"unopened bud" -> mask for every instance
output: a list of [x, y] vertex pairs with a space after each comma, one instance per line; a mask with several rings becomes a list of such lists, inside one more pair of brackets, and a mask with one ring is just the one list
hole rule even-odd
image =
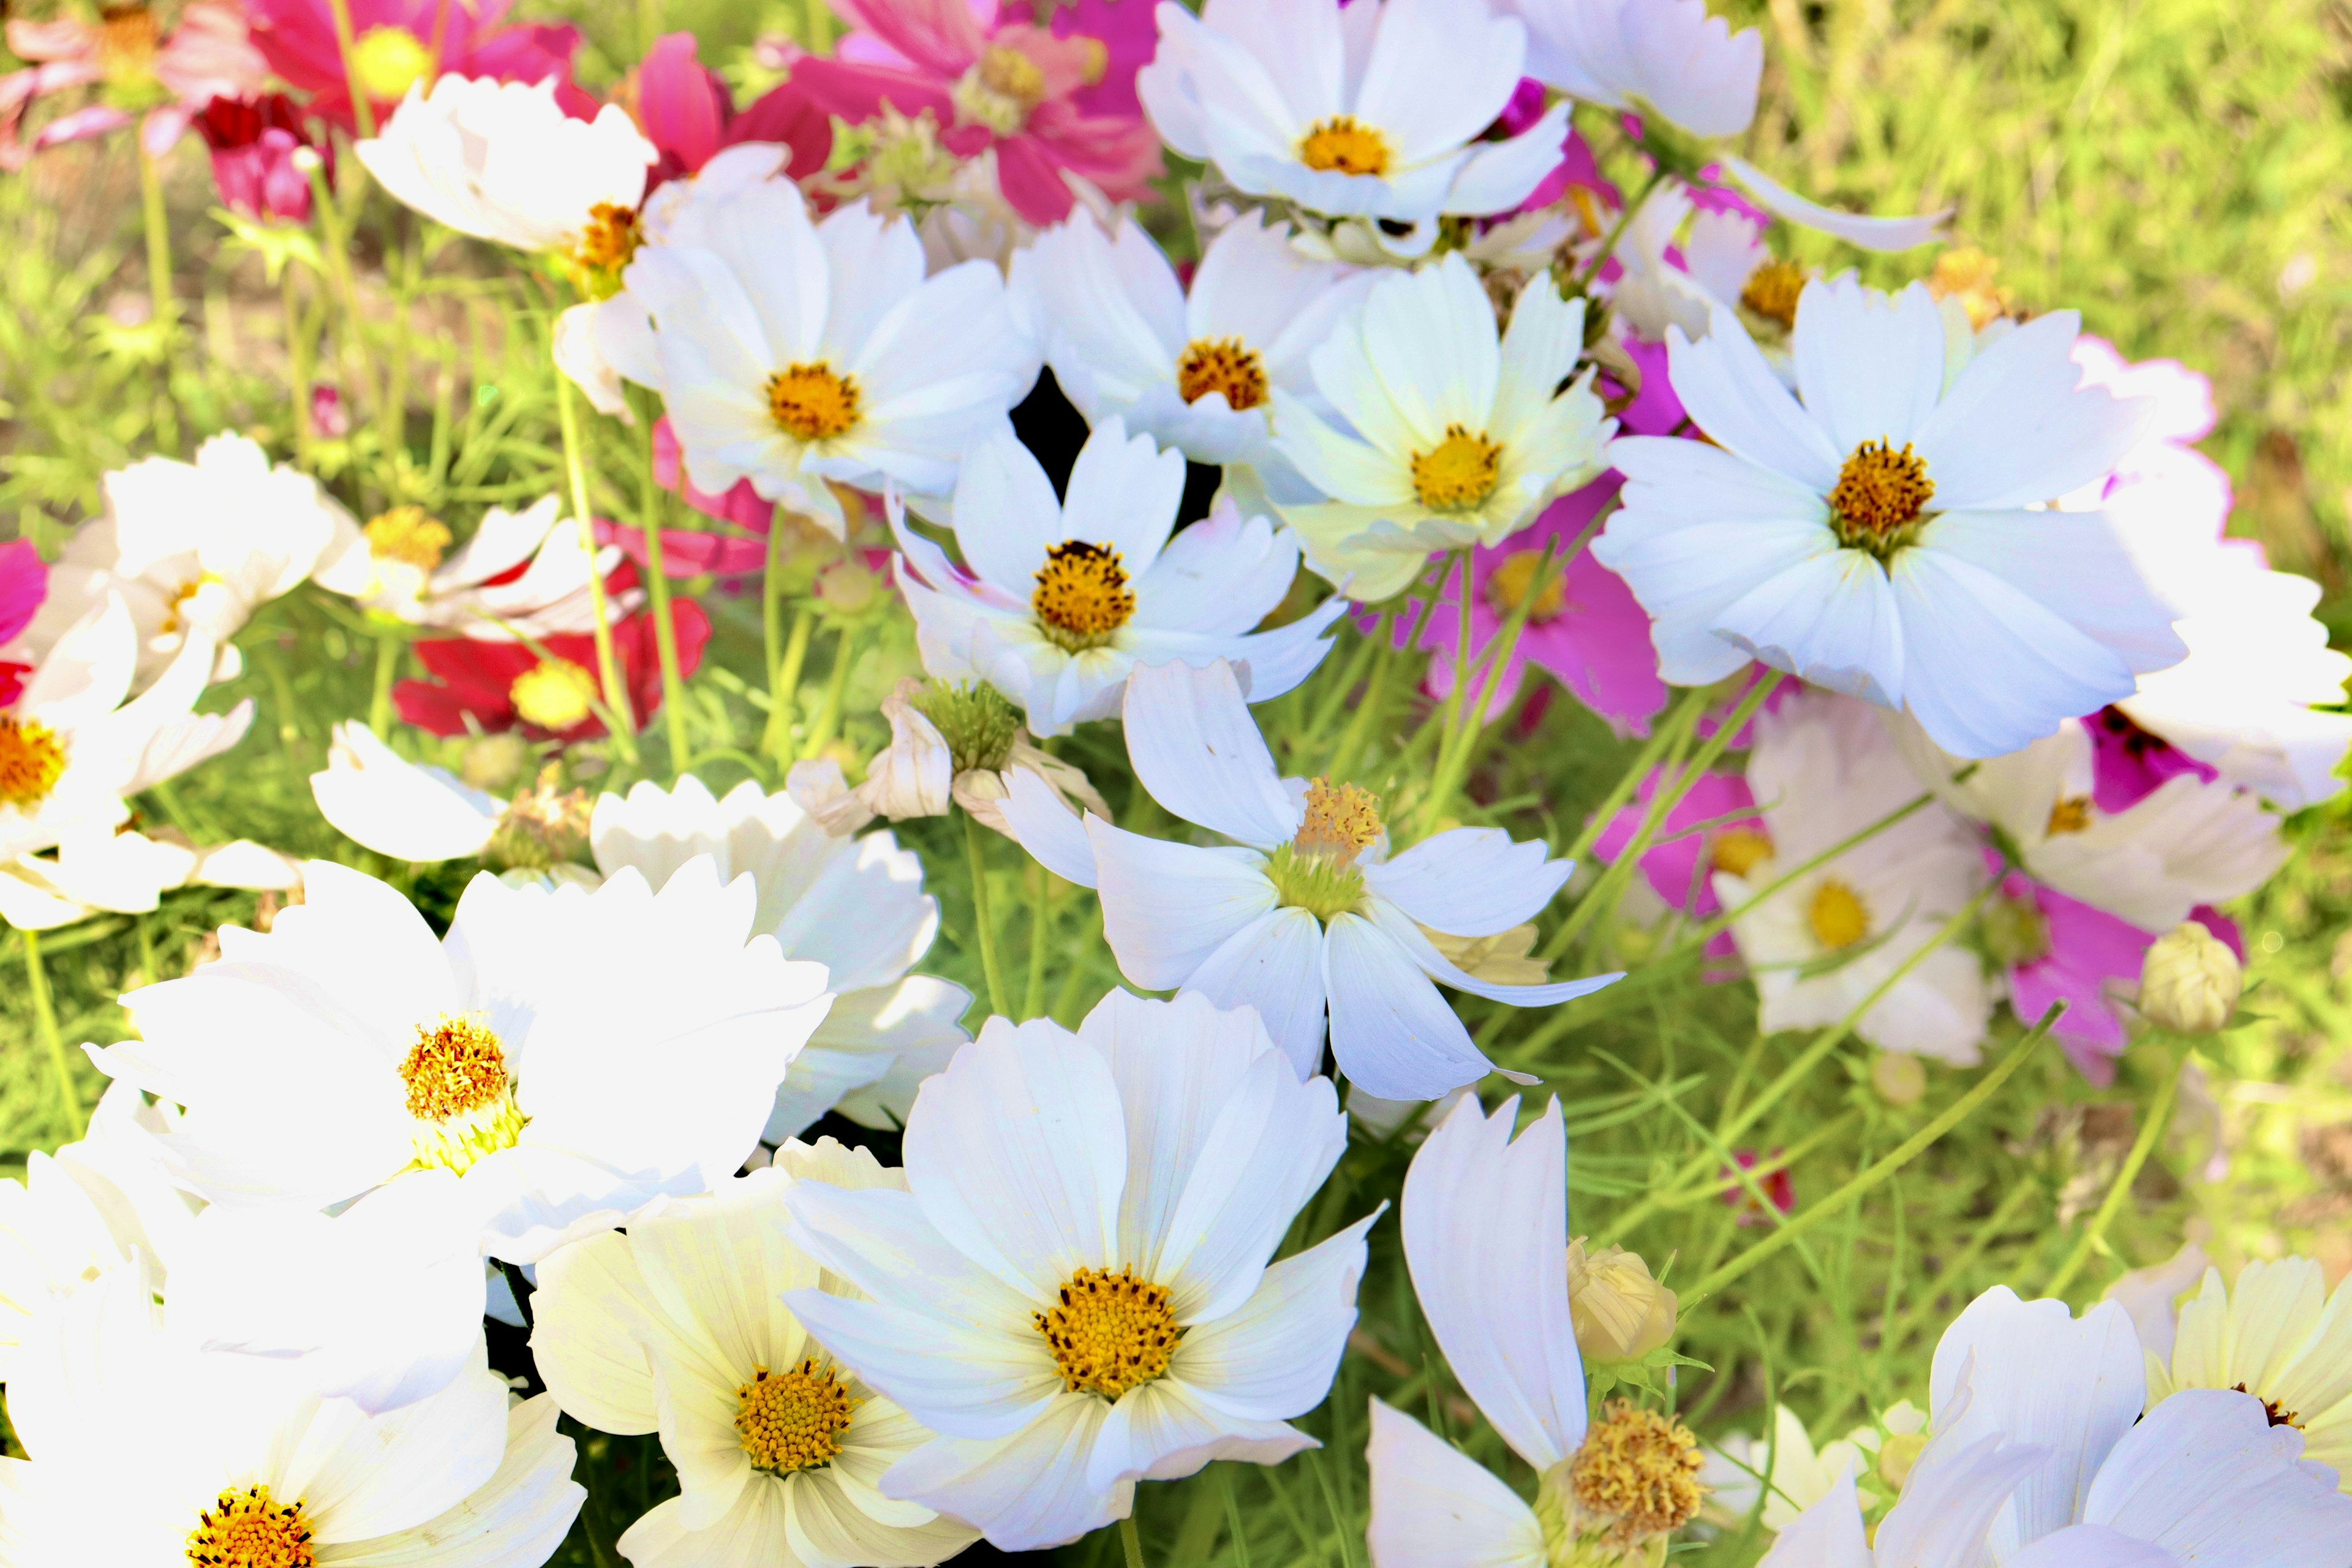
[[463, 781], [471, 788], [501, 794], [513, 785], [531, 760], [531, 747], [520, 734], [506, 731], [478, 736], [468, 742], [461, 755], [459, 769]]
[[2234, 1013], [2243, 987], [2243, 969], [2233, 951], [2198, 922], [2185, 921], [2157, 940], [2147, 951], [2144, 962], [2138, 1006], [2143, 1015], [2158, 1026], [2182, 1035], [2203, 1036], [2220, 1031]]
[[1598, 1362], [1633, 1362], [1664, 1345], [1675, 1331], [1677, 1306], [1675, 1293], [1655, 1281], [1643, 1258], [1615, 1245], [1588, 1255], [1583, 1237], [1572, 1240], [1567, 1252], [1570, 1315], [1579, 1348], [1588, 1359]]
[[1927, 1088], [1925, 1066], [1917, 1057], [1904, 1052], [1880, 1051], [1871, 1064], [1871, 1078], [1874, 1088], [1884, 1100], [1892, 1106], [1906, 1107], [1916, 1104], [1923, 1099]]
[[1890, 1434], [1882, 1441], [1875, 1467], [1878, 1477], [1899, 1494], [1904, 1487], [1912, 1469], [1928, 1442], [1928, 1435], [1923, 1432]]

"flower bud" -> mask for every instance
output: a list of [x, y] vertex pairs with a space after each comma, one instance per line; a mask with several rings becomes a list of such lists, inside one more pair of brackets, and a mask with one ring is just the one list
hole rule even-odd
[[2243, 986], [2243, 970], [2234, 952], [2197, 921], [2185, 921], [2156, 941], [2145, 955], [2138, 1005], [2142, 1015], [2158, 1026], [2182, 1035], [2207, 1036], [2223, 1028], [2234, 1012]]
[[1633, 1362], [1665, 1344], [1675, 1329], [1677, 1304], [1675, 1293], [1657, 1282], [1640, 1256], [1614, 1245], [1587, 1256], [1584, 1238], [1579, 1237], [1569, 1245], [1568, 1266], [1570, 1315], [1579, 1348], [1588, 1359], [1598, 1362]]
[[1893, 1106], [1906, 1107], [1916, 1104], [1923, 1099], [1927, 1088], [1924, 1065], [1916, 1056], [1897, 1051], [1880, 1051], [1872, 1062], [1871, 1079], [1874, 1089], [1885, 1102]]

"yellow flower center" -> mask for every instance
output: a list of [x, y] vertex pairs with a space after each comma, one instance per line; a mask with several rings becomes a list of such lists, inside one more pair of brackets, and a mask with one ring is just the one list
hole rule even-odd
[[1409, 465], [1416, 494], [1424, 506], [1434, 511], [1464, 511], [1481, 506], [1493, 492], [1498, 481], [1503, 447], [1482, 434], [1473, 434], [1459, 425], [1449, 425], [1440, 444], [1428, 452], [1412, 455]]
[[1131, 1265], [1116, 1273], [1081, 1267], [1060, 1289], [1057, 1306], [1034, 1314], [1035, 1326], [1051, 1349], [1066, 1391], [1095, 1393], [1115, 1402], [1123, 1393], [1163, 1375], [1184, 1332], [1175, 1321], [1167, 1288], [1135, 1279]]
[[995, 44], [986, 48], [972, 68], [953, 86], [950, 96], [961, 118], [982, 126], [1002, 137], [1018, 132], [1034, 109], [1046, 97], [1047, 82], [1042, 68], [1020, 49]]
[[64, 771], [66, 757], [63, 743], [54, 730], [36, 720], [0, 716], [0, 803], [27, 809], [47, 797]]
[[755, 1380], [738, 1387], [739, 1408], [734, 1422], [741, 1449], [751, 1457], [753, 1469], [782, 1475], [828, 1464], [842, 1451], [838, 1435], [849, 1426], [855, 1410], [864, 1402], [852, 1397], [830, 1365], [822, 1369], [813, 1358], [778, 1375], [762, 1366], [755, 1366]]
[[2012, 294], [1994, 281], [2000, 264], [1998, 259], [1975, 247], [1960, 247], [1940, 254], [1926, 284], [1935, 299], [1957, 298], [1964, 307], [1972, 328], [1979, 330], [2011, 312]]
[[1137, 603], [1117, 549], [1075, 539], [1049, 548], [1045, 563], [1036, 574], [1032, 603], [1037, 624], [1046, 637], [1066, 651], [1077, 652], [1107, 646], [1133, 616]]
[[1268, 384], [1260, 356], [1236, 337], [1195, 340], [1186, 348], [1178, 363], [1179, 392], [1188, 405], [1213, 393], [1223, 394], [1230, 409], [1236, 413], [1258, 406], [1266, 401]]
[[1808, 926], [1816, 942], [1825, 950], [1841, 951], [1864, 940], [1871, 931], [1871, 916], [1866, 903], [1849, 884], [1832, 877], [1819, 884], [1807, 909]]
[[[1514, 612], [1526, 597], [1538, 568], [1544, 563], [1545, 552], [1535, 550], [1522, 550], [1507, 554], [1493, 567], [1486, 579], [1486, 591], [1489, 605], [1496, 613], [1507, 616]], [[1527, 619], [1530, 625], [1541, 625], [1557, 619], [1565, 611], [1565, 573], [1556, 569], [1537, 595]]]
[[1352, 865], [1360, 852], [1377, 843], [1383, 827], [1375, 795], [1351, 783], [1335, 786], [1325, 777], [1318, 777], [1309, 782], [1302, 823], [1292, 846], [1300, 854], [1320, 857], [1341, 865]]
[[803, 442], [812, 442], [841, 436], [855, 426], [860, 418], [860, 392], [854, 378], [836, 374], [823, 363], [795, 363], [768, 378], [766, 392], [772, 419], [779, 427]]
[[207, 588], [223, 585], [223, 580], [215, 574], [205, 573], [184, 583], [173, 594], [159, 628], [161, 633], [167, 636], [176, 634], [184, 628], [182, 612], [184, 607], [195, 599]]
[[406, 29], [387, 25], [370, 28], [354, 41], [351, 54], [352, 70], [362, 90], [373, 100], [390, 100], [401, 99], [412, 86], [434, 69], [434, 57], [425, 43]]
[[475, 1018], [444, 1016], [436, 1026], [417, 1026], [415, 1041], [398, 1068], [405, 1092], [405, 1109], [417, 1125], [413, 1138], [416, 1168], [444, 1167], [461, 1174], [484, 1155], [514, 1146], [526, 1119], [519, 1109], [499, 1036]]
[[1380, 176], [1387, 172], [1391, 155], [1383, 134], [1345, 114], [1315, 121], [1298, 146], [1299, 156], [1308, 168], [1324, 172], [1335, 171], [1352, 176]]
[[101, 9], [97, 57], [105, 81], [117, 87], [152, 80], [153, 61], [158, 51], [159, 29], [152, 12], [143, 4], [109, 5]]
[[1602, 1420], [1593, 1425], [1570, 1464], [1569, 1480], [1575, 1501], [1584, 1512], [1614, 1521], [1608, 1533], [1625, 1545], [1672, 1532], [1696, 1516], [1705, 1491], [1697, 1479], [1704, 1462], [1693, 1435], [1676, 1418], [1613, 1400]]
[[[2299, 1431], [2305, 1430], [2297, 1411], [2284, 1409], [2278, 1400], [2263, 1399], [2267, 1419], [2272, 1427], [2285, 1426]], [[2245, 1383], [2242, 1382], [2233, 1385], [2233, 1391], [2262, 1400], [2261, 1395], [2253, 1394]]]
[[597, 299], [607, 298], [619, 289], [619, 274], [632, 259], [643, 238], [635, 209], [612, 203], [597, 203], [591, 208], [587, 220], [565, 261], [566, 270], [583, 293]]
[[1763, 262], [1750, 276], [1740, 294], [1739, 304], [1756, 316], [1777, 323], [1786, 331], [1794, 327], [1801, 294], [1810, 277], [1806, 269], [1795, 262], [1775, 258]]
[[2084, 831], [2092, 823], [2093, 803], [2087, 796], [2062, 797], [2053, 803], [2045, 827], [2045, 835], [2053, 837]]
[[430, 573], [439, 565], [453, 536], [448, 527], [427, 514], [421, 507], [413, 504], [395, 507], [369, 521], [363, 531], [373, 560], [404, 563], [422, 573]]
[[596, 679], [580, 664], [565, 658], [547, 658], [515, 678], [509, 688], [509, 698], [519, 717], [527, 723], [549, 731], [564, 731], [575, 727], [589, 719], [598, 689]]
[[1884, 441], [1865, 441], [1847, 458], [1828, 500], [1833, 527], [1843, 543], [1885, 556], [1908, 542], [1912, 527], [1919, 521], [1936, 492], [1926, 464], [1908, 443], [1898, 452]]
[[214, 1508], [200, 1512], [198, 1524], [186, 1540], [185, 1561], [197, 1568], [315, 1568], [317, 1558], [302, 1501], [278, 1506], [266, 1484], [220, 1491]]
[[1742, 827], [1733, 827], [1723, 830], [1716, 837], [1710, 848], [1710, 863], [1713, 869], [1745, 878], [1759, 864], [1772, 857], [1773, 846], [1769, 837], [1759, 830]]

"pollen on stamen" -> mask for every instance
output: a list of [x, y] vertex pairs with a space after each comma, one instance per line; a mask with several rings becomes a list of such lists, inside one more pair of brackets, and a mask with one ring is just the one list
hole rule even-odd
[[517, 676], [509, 686], [509, 698], [520, 720], [554, 734], [573, 729], [591, 717], [598, 689], [596, 679], [585, 668], [571, 659], [547, 658]]
[[1410, 470], [1417, 496], [1425, 507], [1442, 512], [1470, 510], [1486, 502], [1499, 481], [1503, 446], [1458, 424], [1448, 426], [1438, 447], [1410, 458]]
[[500, 1039], [495, 1032], [469, 1017], [444, 1017], [436, 1026], [418, 1026], [417, 1037], [400, 1067], [409, 1115], [420, 1121], [446, 1121], [484, 1107], [504, 1094], [509, 1082]]
[[1853, 888], [1834, 877], [1821, 881], [1807, 907], [1807, 924], [1817, 944], [1833, 952], [1853, 946], [1870, 934], [1872, 919], [1867, 904]]
[[1745, 878], [1759, 865], [1773, 857], [1773, 846], [1769, 837], [1759, 829], [1734, 826], [1718, 833], [1710, 847], [1709, 858], [1712, 869]]
[[1765, 261], [1751, 274], [1742, 290], [1738, 304], [1758, 317], [1776, 323], [1785, 330], [1793, 329], [1801, 293], [1810, 275], [1806, 269], [1795, 262], [1777, 258]]
[[1844, 543], [1884, 555], [1907, 542], [1909, 530], [1922, 518], [1937, 489], [1924, 460], [1908, 442], [1897, 452], [1885, 440], [1864, 441], [1845, 460], [1828, 500], [1832, 525]]
[[36, 805], [49, 795], [61, 776], [67, 761], [64, 743], [56, 731], [37, 720], [0, 715], [0, 803], [24, 809]]
[[2093, 817], [2093, 803], [2088, 797], [2081, 796], [2061, 797], [2053, 803], [2045, 826], [2045, 836], [2053, 837], [2084, 831], [2090, 826]]
[[773, 1374], [764, 1365], [755, 1366], [755, 1379], [737, 1388], [739, 1405], [734, 1423], [740, 1444], [755, 1470], [782, 1475], [829, 1464], [841, 1451], [840, 1436], [864, 1401], [852, 1397], [834, 1369], [806, 1358], [796, 1367]]
[[[1536, 573], [1545, 561], [1545, 552], [1539, 550], [1524, 550], [1509, 552], [1491, 569], [1485, 585], [1488, 606], [1498, 615], [1507, 616], [1515, 612], [1527, 596]], [[1528, 615], [1528, 624], [1540, 626], [1559, 618], [1566, 607], [1566, 577], [1564, 570], [1555, 570], [1537, 594]]]
[[202, 1511], [185, 1543], [186, 1563], [205, 1568], [314, 1568], [317, 1561], [311, 1529], [302, 1500], [278, 1504], [267, 1484], [221, 1490], [214, 1506]]
[[1298, 149], [1301, 161], [1309, 168], [1321, 172], [1335, 172], [1352, 176], [1380, 176], [1386, 173], [1391, 158], [1386, 138], [1377, 130], [1346, 114], [1325, 118], [1311, 124]]
[[1382, 830], [1377, 795], [1351, 783], [1335, 786], [1327, 778], [1318, 777], [1309, 782], [1305, 803], [1305, 816], [1292, 845], [1298, 853], [1320, 857], [1343, 865], [1352, 864], [1360, 853], [1376, 844]]
[[861, 393], [855, 379], [818, 363], [794, 363], [769, 377], [765, 388], [772, 420], [779, 428], [804, 442], [837, 437], [854, 427], [861, 416]]
[[1188, 405], [1213, 394], [1223, 394], [1229, 408], [1236, 413], [1256, 407], [1267, 401], [1268, 383], [1260, 356], [1238, 337], [1195, 340], [1187, 346], [1178, 363], [1178, 390]]
[[1094, 1393], [1114, 1402], [1129, 1390], [1165, 1374], [1185, 1331], [1176, 1322], [1168, 1289], [1136, 1277], [1130, 1265], [1116, 1272], [1082, 1266], [1060, 1289], [1055, 1307], [1033, 1314], [1035, 1327], [1051, 1351], [1066, 1391]]
[[567, 270], [579, 287], [593, 297], [604, 298], [618, 290], [619, 274], [633, 258], [643, 239], [636, 210], [613, 203], [598, 203], [590, 209], [588, 219], [565, 259]]
[[1039, 630], [1066, 651], [1079, 652], [1108, 646], [1135, 614], [1136, 599], [1117, 548], [1073, 539], [1049, 548], [1045, 563], [1035, 573], [1032, 605]]
[[1607, 1531], [1615, 1540], [1627, 1545], [1672, 1533], [1696, 1516], [1706, 1491], [1698, 1479], [1705, 1463], [1694, 1436], [1678, 1419], [1619, 1400], [1611, 1402], [1603, 1419], [1594, 1423], [1570, 1464], [1570, 1483], [1578, 1507], [1588, 1516], [1613, 1521]]
[[375, 560], [397, 562], [426, 574], [437, 568], [453, 537], [450, 530], [416, 505], [401, 505], [372, 518], [363, 530], [371, 556]]
[[2269, 1424], [2272, 1427], [2285, 1426], [2299, 1431], [2304, 1430], [2298, 1412], [2284, 1408], [2278, 1400], [2263, 1399], [2258, 1394], [2254, 1394], [2245, 1383], [2242, 1382], [2232, 1385], [2234, 1391], [2256, 1398], [2263, 1403]]

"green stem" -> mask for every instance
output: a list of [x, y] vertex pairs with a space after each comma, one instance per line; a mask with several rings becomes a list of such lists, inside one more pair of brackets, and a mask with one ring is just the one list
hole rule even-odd
[[1716, 1268], [1682, 1297], [1682, 1310], [1714, 1294], [1790, 1245], [1809, 1230], [1848, 1207], [1887, 1181], [1990, 1098], [2027, 1061], [2065, 1008], [2056, 1003], [1997, 1066], [1953, 1104], [1888, 1154], [1744, 1253]]
[[[142, 216], [152, 316], [167, 370], [171, 346], [176, 338], [177, 305], [173, 288], [173, 268], [169, 226], [160, 166], [145, 148], [143, 136], [137, 136]], [[171, 398], [168, 374], [157, 378], [157, 440], [166, 451], [177, 451], [179, 442], [177, 410]]]
[[362, 90], [355, 56], [353, 26], [348, 0], [329, 0], [340, 55], [343, 63], [347, 90], [352, 103], [360, 138], [373, 138], [375, 132], [372, 104]]
[[1668, 174], [1663, 163], [1657, 163], [1637, 193], [1625, 205], [1604, 239], [1601, 247], [1576, 279], [1573, 287], [1580, 293], [1597, 277], [1605, 266], [1633, 219], [1651, 195]]
[[968, 864], [971, 885], [976, 932], [992, 1015], [1010, 1017], [996, 946], [996, 936], [987, 887], [983, 835], [988, 831], [968, 812], [963, 814]]
[[[1552, 569], [1555, 541], [1549, 541], [1519, 601], [1515, 604], [1476, 665], [1468, 657], [1465, 613], [1464, 642], [1458, 643], [1454, 664], [1454, 686], [1458, 694], [1478, 672], [1478, 664], [1484, 664], [1483, 678], [1462, 730], [1441, 752], [1428, 803], [1424, 806], [1422, 823], [1423, 835], [1434, 830], [1467, 768], [1484, 731], [1491, 701]], [[1470, 595], [1469, 555], [1465, 551], [1463, 589], [1465, 605]]]
[[560, 423], [573, 512], [592, 567], [589, 581], [599, 679], [604, 703], [623, 722], [610, 732], [625, 762], [633, 765], [638, 761], [635, 739], [635, 720], [621, 674], [613, 639], [609, 606], [601, 574], [593, 569], [599, 547], [595, 537], [577, 412], [569, 378], [560, 374], [554, 379]]
[[2047, 1297], [2061, 1298], [2103, 1242], [2105, 1233], [2125, 1202], [2135, 1181], [2155, 1148], [2169, 1119], [2186, 1062], [2185, 1056], [2162, 1080], [2138, 1135], [2100, 1206], [2043, 1292]]
[[376, 632], [377, 647], [369, 721], [369, 728], [379, 739], [388, 735], [393, 714], [392, 693], [405, 640], [403, 632], [390, 628], [381, 628]]
[[803, 760], [818, 756], [834, 739], [843, 710], [846, 683], [851, 669], [857, 629], [854, 623], [844, 624], [835, 647], [835, 660], [820, 706], [799, 753]]
[[56, 1076], [59, 1107], [64, 1116], [67, 1140], [79, 1136], [84, 1128], [85, 1113], [58, 1020], [49, 983], [41, 956], [38, 934], [28, 928], [21, 931], [28, 992], [32, 1002], [36, 1024]]
[[1036, 867], [1037, 889], [1033, 904], [1028, 967], [1021, 1019], [1034, 1018], [1044, 1011], [1046, 960], [1052, 928], [1051, 912], [1055, 879], [1041, 866]]
[[1372, 633], [1358, 635], [1357, 643], [1340, 674], [1317, 709], [1298, 746], [1299, 754], [1311, 755], [1318, 752], [1324, 738], [1359, 681], [1364, 678], [1365, 670], [1377, 648], [1391, 640], [1394, 611], [1382, 610]]
[[289, 265], [282, 273], [280, 280], [285, 337], [289, 367], [289, 390], [293, 400], [293, 430], [298, 462], [307, 465], [315, 437], [310, 408], [312, 383], [308, 342], [301, 325], [301, 313], [298, 300], [296, 268]]
[[1401, 647], [1383, 632], [1377, 640], [1377, 653], [1363, 700], [1353, 714], [1333, 754], [1327, 773], [1335, 782], [1348, 779], [1373, 721], [1383, 705], [1388, 680], [1400, 660], [1418, 651], [1422, 635], [1434, 609], [1443, 586], [1442, 577], [1438, 587], [1426, 595], [1405, 643]]
[[771, 707], [766, 750], [780, 761], [789, 761], [793, 754], [791, 734], [792, 715], [797, 700], [797, 693], [814, 626], [814, 612], [805, 605], [797, 611], [780, 662], [771, 666]]
[[650, 442], [655, 415], [648, 399], [640, 399], [639, 418], [648, 433], [646, 463], [641, 490], [641, 527], [646, 548], [646, 586], [663, 683], [663, 713], [672, 779], [686, 766], [689, 755], [685, 703], [685, 683], [676, 639], [668, 582], [666, 574], [662, 532], [662, 491], [656, 475]]
[[1124, 1555], [1125, 1568], [1145, 1568], [1145, 1560], [1132, 1512], [1118, 1521], [1118, 1531]]

